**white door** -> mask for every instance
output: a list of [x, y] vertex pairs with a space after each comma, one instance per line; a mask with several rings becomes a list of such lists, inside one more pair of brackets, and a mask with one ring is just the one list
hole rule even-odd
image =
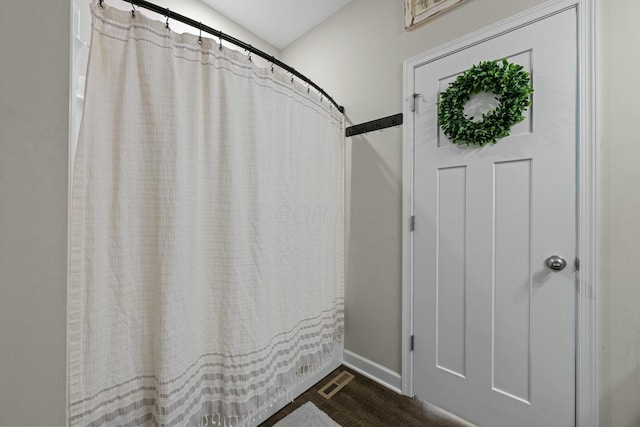
[[[415, 221], [413, 267], [414, 392], [419, 399], [428, 401], [482, 427], [574, 427], [575, 385], [574, 347], [575, 341], [576, 152], [576, 90], [577, 60], [576, 12], [573, 8], [414, 68], [414, 89], [417, 94], [414, 121], [414, 207]], [[450, 143], [437, 127], [436, 98], [456, 76], [478, 62], [503, 58], [522, 65], [529, 71], [535, 92], [525, 120], [513, 127], [511, 136], [481, 148]], [[545, 265], [546, 258], [557, 254], [567, 261], [566, 269], [556, 272]], [[491, 103], [482, 94], [467, 105], [476, 110], [491, 109]]]

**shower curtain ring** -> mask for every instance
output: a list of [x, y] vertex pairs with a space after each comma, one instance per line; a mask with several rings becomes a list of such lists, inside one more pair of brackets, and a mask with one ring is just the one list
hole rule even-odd
[[101, 9], [105, 9], [104, 2], [104, 0], [99, 0], [99, 6]]
[[131, 14], [132, 18], [135, 18], [135, 7], [133, 1], [134, 0], [131, 0], [131, 5], [132, 9], [131, 10]]
[[221, 52], [223, 48], [222, 41], [222, 35], [223, 35], [222, 31], [219, 31], [219, 49]]
[[271, 58], [271, 72], [274, 73], [274, 68], [275, 58], [273, 55]]
[[253, 45], [249, 44], [248, 57], [249, 62], [252, 62], [251, 53], [252, 55], [252, 46]]
[[171, 9], [167, 8], [166, 21], [165, 25], [166, 29], [170, 29], [169, 24], [170, 14], [170, 10]]
[[202, 33], [202, 24], [200, 21], [199, 26], [199, 33], [198, 44], [202, 45], [203, 44]]

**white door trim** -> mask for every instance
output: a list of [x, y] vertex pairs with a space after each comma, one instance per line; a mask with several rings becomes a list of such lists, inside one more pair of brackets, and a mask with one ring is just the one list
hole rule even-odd
[[601, 149], [599, 145], [597, 59], [598, 0], [553, 0], [539, 6], [404, 61], [404, 72], [403, 111], [405, 119], [403, 142], [403, 247], [402, 390], [405, 395], [413, 396], [413, 363], [410, 342], [413, 331], [412, 319], [413, 283], [413, 236], [410, 230], [410, 218], [413, 213], [413, 137], [414, 122], [411, 108], [413, 100], [413, 74], [415, 68], [509, 32], [544, 18], [572, 8], [576, 8], [578, 23], [578, 115], [577, 214], [578, 218], [577, 241], [577, 251], [581, 266], [577, 276], [576, 356], [576, 427], [599, 427], [599, 398], [600, 392], [598, 378], [599, 350], [599, 266], [600, 260], [599, 245], [601, 232], [600, 193], [600, 167]]

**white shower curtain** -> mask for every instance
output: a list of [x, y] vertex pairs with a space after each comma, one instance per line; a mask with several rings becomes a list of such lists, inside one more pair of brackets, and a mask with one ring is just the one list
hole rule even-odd
[[343, 116], [281, 70], [259, 69], [245, 56], [205, 38], [200, 46], [197, 36], [175, 34], [159, 22], [113, 8], [101, 9], [94, 4], [92, 37], [84, 112], [73, 177], [68, 336], [69, 348], [69, 421], [72, 426], [198, 425], [204, 418], [225, 425], [242, 425], [259, 419], [273, 402], [291, 392], [292, 387], [325, 364], [343, 335], [344, 229]]

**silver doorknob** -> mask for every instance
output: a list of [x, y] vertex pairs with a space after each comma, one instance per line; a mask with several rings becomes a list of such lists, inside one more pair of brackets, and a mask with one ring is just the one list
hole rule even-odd
[[548, 268], [555, 271], [559, 271], [563, 270], [566, 266], [567, 264], [565, 259], [557, 255], [552, 255], [545, 260], [545, 263]]

